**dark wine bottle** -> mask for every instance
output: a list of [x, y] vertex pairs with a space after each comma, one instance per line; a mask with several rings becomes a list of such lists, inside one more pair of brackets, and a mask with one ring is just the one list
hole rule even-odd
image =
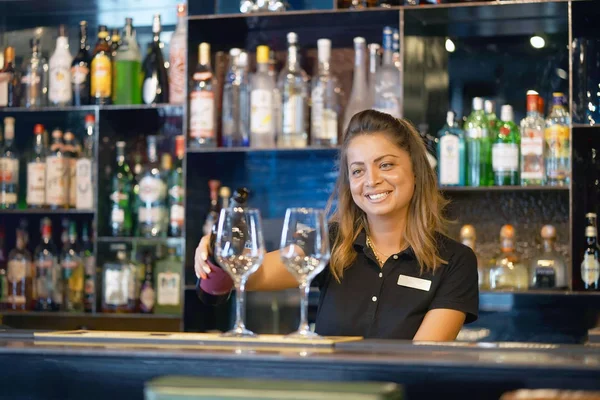
[[[209, 242], [209, 247], [208, 262], [211, 267], [211, 272], [208, 278], [204, 280], [200, 278], [197, 283], [196, 288], [197, 295], [202, 302], [208, 305], [217, 305], [225, 303], [229, 299], [233, 285], [233, 281], [226, 271], [221, 267], [214, 257], [214, 250], [216, 239], [218, 218], [212, 229]], [[242, 207], [246, 206], [250, 191], [246, 188], [240, 188], [234, 191], [229, 204], [229, 208]]]
[[73, 94], [72, 99], [74, 106], [90, 105], [90, 66], [91, 61], [89, 52], [88, 37], [88, 26], [86, 21], [80, 21], [80, 28], [79, 36], [80, 40], [80, 48], [72, 63], [71, 71], [72, 87]]
[[144, 76], [142, 91], [142, 101], [146, 104], [169, 103], [169, 98], [168, 75], [165, 66], [165, 62], [161, 47], [160, 37], [161, 29], [161, 23], [160, 14], [155, 14], [153, 21], [152, 29], [153, 35], [153, 41], [148, 46], [148, 53], [142, 65], [142, 69]]

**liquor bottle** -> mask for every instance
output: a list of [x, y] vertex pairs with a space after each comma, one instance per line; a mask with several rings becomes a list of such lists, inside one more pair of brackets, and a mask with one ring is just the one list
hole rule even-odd
[[501, 245], [501, 251], [495, 258], [495, 264], [489, 270], [490, 286], [491, 290], [524, 290], [528, 288], [529, 276], [527, 267], [521, 261], [515, 250], [515, 231], [512, 225], [504, 225], [501, 229], [500, 233]]
[[30, 41], [32, 54], [25, 64], [21, 81], [22, 85], [22, 94], [21, 105], [28, 108], [39, 107], [44, 107], [47, 103], [47, 90], [48, 73], [46, 68], [47, 64], [46, 59], [42, 56], [39, 38], [35, 38]]
[[68, 205], [69, 195], [69, 167], [68, 160], [63, 152], [62, 133], [59, 129], [55, 129], [52, 133], [52, 137], [53, 141], [49, 153], [46, 158], [46, 205], [53, 209], [63, 208]]
[[7, 308], [8, 292], [7, 269], [7, 259], [5, 245], [5, 233], [4, 226], [3, 223], [0, 227], [0, 310], [4, 310]]
[[87, 223], [84, 223], [82, 230], [82, 250], [81, 252], [82, 262], [84, 269], [84, 284], [83, 297], [84, 311], [92, 313], [96, 312], [96, 260], [94, 254], [92, 239], [90, 236]]
[[141, 104], [142, 89], [141, 88], [141, 56], [134, 29], [132, 25], [132, 18], [126, 18], [124, 30], [124, 35], [115, 57], [114, 104], [122, 105]]
[[219, 180], [209, 180], [208, 184], [209, 188], [210, 198], [210, 204], [208, 212], [203, 227], [203, 235], [207, 235], [211, 233], [213, 226], [218, 218], [220, 210], [218, 198], [218, 194], [221, 183]]
[[48, 98], [51, 105], [58, 106], [66, 106], [71, 104], [72, 100], [71, 75], [71, 67], [73, 58], [70, 52], [67, 32], [65, 25], [60, 25], [55, 50], [49, 61], [49, 89]]
[[499, 127], [498, 125], [500, 121], [499, 121], [495, 112], [496, 106], [495, 101], [491, 100], [484, 100], [484, 109], [486, 118], [488, 122], [490, 137], [495, 138], [497, 134]]
[[466, 137], [466, 157], [468, 161], [468, 165], [466, 171], [466, 184], [473, 187], [484, 186], [491, 186], [493, 183], [491, 152], [491, 141], [488, 121], [483, 110], [483, 99], [477, 97], [473, 99], [472, 112], [467, 119], [464, 126]]
[[517, 185], [520, 183], [519, 174], [519, 162], [520, 134], [519, 129], [514, 122], [514, 116], [512, 106], [504, 104], [501, 108], [501, 120], [498, 125], [498, 133], [494, 140], [492, 147], [492, 167], [494, 174], [494, 184], [498, 186], [504, 186]]
[[87, 21], [81, 21], [79, 24], [79, 50], [73, 60], [71, 68], [72, 105], [77, 106], [81, 106], [90, 104], [90, 76], [91, 60], [89, 52], [88, 37], [88, 26]]
[[73, 132], [68, 130], [64, 133], [63, 154], [67, 163], [68, 175], [67, 183], [68, 187], [68, 206], [73, 209], [76, 205], [76, 166], [78, 158], [77, 145]]
[[118, 29], [114, 28], [111, 30], [110, 41], [111, 55], [114, 61], [114, 59], [119, 48], [121, 44], [121, 36]]
[[299, 148], [307, 146], [308, 134], [308, 96], [309, 98], [307, 83], [309, 78], [305, 71], [301, 68], [299, 59], [298, 38], [296, 33], [292, 32], [287, 34], [288, 50], [288, 55], [286, 64], [280, 72], [278, 82], [278, 87], [282, 97], [282, 124], [278, 129], [277, 145], [280, 147]]
[[133, 177], [129, 167], [125, 160], [125, 148], [126, 144], [123, 140], [116, 143], [117, 158], [116, 159], [116, 167], [111, 180], [111, 187], [110, 202], [111, 206], [110, 223], [111, 235], [125, 237], [131, 236], [132, 232], [132, 206], [131, 201], [132, 183]]
[[377, 110], [391, 115], [396, 118], [402, 118], [402, 84], [399, 71], [393, 63], [393, 55], [392, 42], [393, 32], [391, 27], [384, 27], [383, 32], [383, 57], [382, 64], [376, 74], [375, 93], [373, 108]]
[[40, 208], [44, 207], [46, 198], [46, 150], [43, 141], [44, 127], [40, 124], [36, 124], [34, 127], [34, 142], [33, 153], [27, 164], [27, 185], [26, 202], [29, 208]]
[[160, 36], [162, 28], [161, 25], [160, 13], [153, 16], [152, 34], [153, 32], [153, 41], [148, 46], [148, 52], [142, 66], [143, 76], [142, 99], [145, 104], [169, 103], [169, 85], [167, 72], [165, 66], [165, 62], [161, 48], [163, 46], [160, 40]]
[[380, 45], [376, 43], [372, 43], [368, 45], [369, 57], [369, 68], [368, 91], [368, 103], [370, 108], [374, 106], [375, 96], [376, 80], [377, 72], [380, 66]]
[[101, 307], [103, 313], [131, 313], [134, 311], [129, 304], [130, 291], [134, 289], [130, 284], [133, 272], [125, 251], [120, 249], [117, 252], [115, 261], [106, 262], [103, 266], [102, 273], [102, 300]]
[[155, 263], [155, 281], [154, 285], [156, 289], [156, 303], [154, 307], [154, 313], [158, 314], [181, 315], [183, 309], [182, 304], [182, 282], [181, 278], [182, 262], [180, 258], [177, 254], [177, 249], [173, 247], [168, 247], [168, 254], [166, 258], [159, 260]]
[[331, 45], [330, 39], [321, 39], [317, 40], [319, 68], [318, 73], [312, 80], [311, 99], [311, 145], [329, 147], [336, 146], [338, 142], [338, 122], [340, 111], [339, 98], [340, 86], [338, 78], [330, 71]]
[[55, 302], [57, 289], [60, 282], [60, 267], [57, 259], [58, 255], [56, 247], [52, 240], [52, 226], [49, 218], [44, 218], [41, 223], [41, 240], [34, 253], [34, 261], [36, 273], [35, 282], [35, 290], [37, 298], [35, 309], [39, 311], [58, 311], [60, 303]]
[[32, 282], [30, 270], [31, 270], [31, 255], [26, 248], [26, 237], [27, 233], [18, 227], [16, 233], [16, 248], [9, 253], [6, 277], [8, 285], [8, 295], [6, 304], [9, 309], [22, 311], [27, 309], [30, 303]]
[[91, 73], [90, 71], [91, 84], [90, 95], [92, 104], [103, 105], [111, 104], [112, 92], [112, 85], [113, 71], [111, 49], [109, 43], [109, 33], [106, 25], [100, 25], [98, 29], [98, 40], [95, 47], [91, 63]]
[[455, 120], [455, 115], [453, 111], [447, 111], [446, 125], [439, 131], [438, 136], [439, 140], [437, 144], [438, 164], [439, 184], [443, 186], [465, 186], [465, 170], [466, 166], [465, 147], [465, 140], [464, 133]]
[[546, 171], [546, 179], [548, 185], [558, 186], [567, 185], [570, 180], [570, 118], [568, 112], [564, 106], [564, 95], [561, 93], [553, 93], [553, 104], [551, 113], [546, 120], [545, 137]]
[[600, 250], [598, 244], [597, 238], [596, 213], [588, 213], [586, 216], [586, 226], [585, 230], [586, 248], [584, 251], [583, 258], [580, 269], [581, 273], [581, 277], [584, 284], [584, 290], [595, 291], [600, 290]]
[[0, 72], [0, 107], [18, 107], [20, 103], [20, 82], [19, 75], [15, 68], [15, 47], [7, 46], [4, 51], [4, 67]]
[[186, 76], [185, 76], [187, 57], [187, 6], [184, 2], [177, 5], [177, 23], [175, 31], [172, 36], [170, 41], [169, 62], [170, 66], [169, 71], [169, 100], [171, 104], [183, 104], [185, 101], [185, 90]]
[[77, 235], [76, 226], [74, 221], [70, 221], [68, 231], [68, 238], [66, 243], [61, 252], [61, 267], [63, 283], [63, 310], [70, 311], [82, 312], [84, 309], [84, 286], [85, 274], [83, 262], [77, 244]]
[[556, 232], [555, 226], [550, 225], [545, 225], [541, 230], [541, 236], [543, 240], [543, 251], [532, 260], [530, 270], [530, 288], [535, 289], [567, 289], [568, 285], [567, 280], [567, 276], [566, 263], [562, 256], [555, 250]]
[[257, 47], [256, 53], [257, 63], [257, 71], [252, 77], [250, 100], [251, 111], [250, 112], [250, 143], [253, 148], [271, 148], [275, 146], [275, 90], [277, 90], [273, 76], [269, 72], [269, 47], [262, 45]]
[[250, 94], [247, 69], [248, 59], [247, 53], [236, 48], [232, 48], [229, 53], [230, 57], [228, 71], [226, 75], [223, 91], [222, 124], [222, 147], [246, 147], [249, 145], [250, 113]]
[[171, 172], [169, 178], [168, 192], [169, 196], [169, 235], [173, 237], [179, 237], [183, 235], [183, 228], [185, 215], [184, 204], [184, 200], [185, 192], [183, 178], [183, 160], [185, 153], [185, 139], [183, 135], [180, 135], [175, 137], [175, 150], [176, 156], [175, 163], [175, 167]]
[[147, 136], [148, 154], [148, 163], [145, 167], [140, 182], [138, 201], [139, 206], [138, 211], [138, 228], [140, 236], [145, 237], [161, 237], [166, 235], [167, 231], [166, 227], [167, 213], [166, 205], [167, 187], [164, 177], [164, 173], [161, 169], [158, 161], [157, 150], [156, 136]]
[[213, 73], [210, 62], [210, 44], [202, 42], [199, 46], [199, 61], [192, 77], [192, 86], [190, 94], [190, 143], [191, 147], [216, 147], [215, 130], [215, 111], [213, 81]]
[[19, 155], [14, 144], [14, 127], [15, 119], [12, 117], [4, 117], [4, 146], [0, 154], [0, 209], [13, 209], [17, 208], [19, 188]]
[[353, 80], [351, 94], [345, 110], [343, 128], [344, 134], [352, 117], [359, 112], [371, 108], [372, 104], [369, 103], [368, 88], [366, 78], [367, 78], [366, 65], [366, 48], [365, 39], [362, 37], [355, 37], [354, 42], [355, 56]]
[[150, 252], [144, 252], [142, 259], [142, 263], [144, 271], [144, 276], [140, 290], [140, 313], [153, 313], [156, 302], [156, 292], [154, 289], [154, 274], [153, 270], [154, 264], [154, 258]]
[[478, 280], [478, 285], [480, 290], [489, 290], [489, 269], [481, 260], [476, 250], [476, 232], [475, 228], [471, 225], [464, 225], [460, 231], [460, 239], [462, 244], [468, 247], [475, 252], [477, 258]]
[[75, 191], [75, 208], [80, 209], [94, 209], [94, 166], [94, 149], [95, 133], [94, 135], [95, 120], [94, 115], [88, 114], [85, 118], [85, 122], [86, 134], [83, 141], [83, 151], [79, 158], [77, 158], [75, 165], [75, 179], [70, 188]]
[[[216, 241], [217, 225], [217, 221], [214, 223], [210, 235], [208, 261], [211, 265], [212, 272], [207, 279], [199, 279], [196, 286], [196, 292], [198, 297], [204, 304], [213, 305], [218, 305], [227, 301], [233, 287], [233, 282], [231, 278], [220, 266], [214, 258], [214, 249]], [[249, 191], [245, 188], [237, 188], [234, 192], [229, 204], [223, 204], [223, 208], [245, 207], [249, 196]]]
[[277, 69], [278, 63], [274, 49], [269, 49], [268, 74], [273, 80], [274, 84], [273, 97], [273, 111], [274, 135], [273, 147], [275, 146], [276, 140], [276, 133], [282, 124], [282, 94], [279, 88], [277, 83], [278, 77]]
[[521, 185], [525, 186], [534, 185], [540, 185], [544, 184], [545, 178], [544, 146], [544, 132], [545, 122], [538, 109], [539, 105], [539, 96], [537, 92], [533, 91], [527, 91], [527, 115], [521, 122], [521, 157], [520, 161], [521, 169]]

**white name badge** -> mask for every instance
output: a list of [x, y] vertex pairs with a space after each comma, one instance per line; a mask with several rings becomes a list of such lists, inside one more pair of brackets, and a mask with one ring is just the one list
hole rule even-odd
[[421, 290], [425, 291], [429, 291], [431, 286], [431, 281], [419, 278], [412, 277], [400, 274], [397, 283], [397, 285]]

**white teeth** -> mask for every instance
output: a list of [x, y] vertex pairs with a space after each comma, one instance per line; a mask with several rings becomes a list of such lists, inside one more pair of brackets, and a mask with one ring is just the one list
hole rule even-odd
[[378, 200], [386, 197], [389, 193], [390, 192], [383, 192], [385, 193], [381, 193], [373, 195], [368, 195], [367, 197], [372, 200]]

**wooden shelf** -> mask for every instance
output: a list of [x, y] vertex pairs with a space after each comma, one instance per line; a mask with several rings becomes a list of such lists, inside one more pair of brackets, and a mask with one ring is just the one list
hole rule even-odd
[[0, 209], [0, 215], [4, 214], [23, 215], [42, 215], [40, 216], [49, 215], [78, 215], [76, 214], [85, 215], [91, 215], [95, 214], [96, 210], [78, 209], [38, 209], [32, 208], [34, 209]]

